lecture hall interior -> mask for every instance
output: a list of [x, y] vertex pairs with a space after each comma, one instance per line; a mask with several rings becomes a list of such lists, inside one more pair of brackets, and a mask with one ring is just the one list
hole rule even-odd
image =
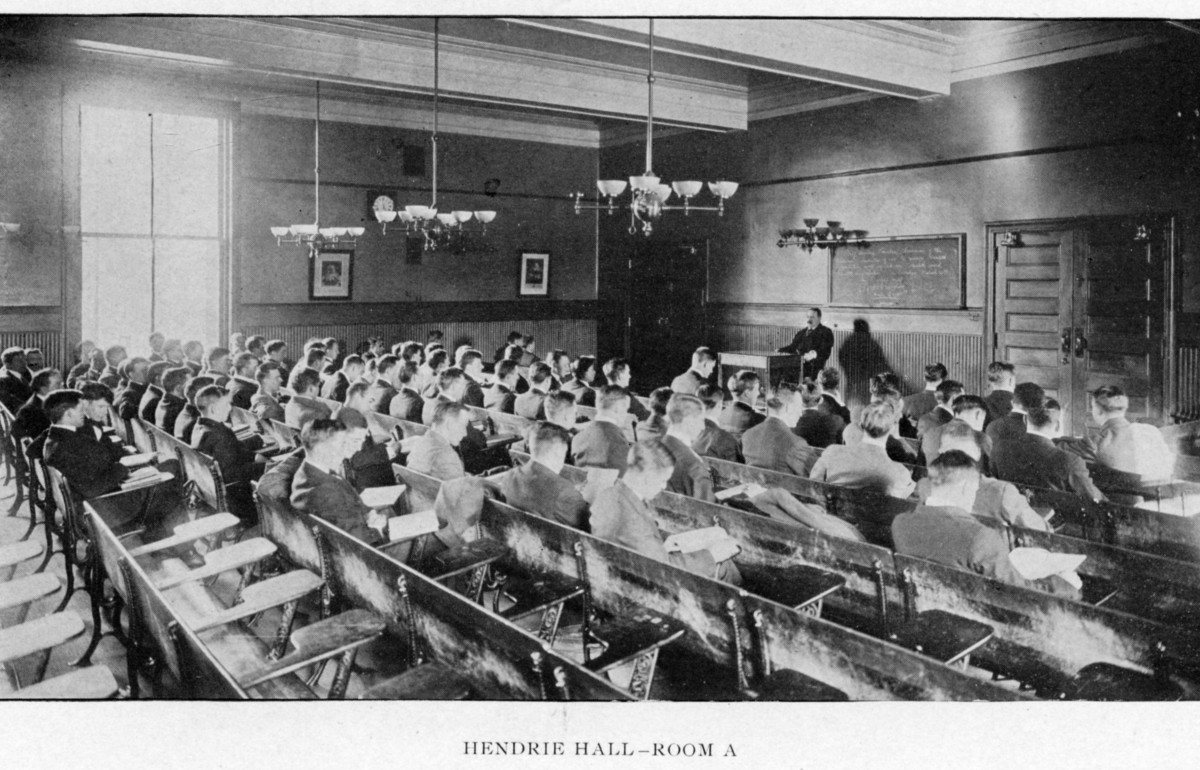
[[1164, 19], [347, 16], [132, 16], [5, 16], [0, 35], [0, 413], [0, 694], [8, 698], [578, 700], [1192, 700], [1200, 691], [1200, 191], [1200, 22]]

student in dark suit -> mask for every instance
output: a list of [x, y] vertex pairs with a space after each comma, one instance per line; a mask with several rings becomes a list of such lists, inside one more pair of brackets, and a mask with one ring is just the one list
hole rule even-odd
[[62, 374], [56, 369], [42, 369], [34, 375], [31, 383], [34, 393], [30, 398], [15, 414], [12, 426], [12, 435], [18, 439], [27, 438], [33, 440], [51, 427], [52, 422], [45, 410], [44, 404], [46, 397], [52, 392], [63, 388]]
[[331, 410], [327, 405], [317, 400], [320, 384], [320, 375], [308, 368], [294, 372], [292, 388], [294, 394], [284, 408], [285, 423], [300, 428], [314, 419], [331, 419]]
[[697, 397], [686, 395], [673, 395], [667, 406], [668, 428], [661, 440], [675, 458], [675, 466], [667, 487], [669, 491], [708, 502], [715, 502], [711, 469], [691, 447], [704, 428], [704, 405]]
[[115, 405], [120, 418], [127, 421], [140, 417], [140, 406], [143, 397], [146, 393], [149, 385], [148, 376], [149, 363], [146, 358], [136, 357], [125, 361], [122, 366], [122, 379], [126, 382], [125, 387], [116, 394], [116, 401]]
[[186, 403], [176, 418], [173, 430], [173, 436], [191, 446], [192, 433], [200, 415], [199, 411], [194, 402], [196, 395], [205, 387], [215, 384], [212, 378], [207, 376], [196, 376], [191, 379], [185, 389], [185, 397]]
[[251, 353], [261, 362], [267, 359], [267, 340], [262, 335], [252, 335], [246, 339], [246, 351]]
[[575, 464], [580, 467], [598, 467], [615, 469], [624, 473], [630, 444], [626, 439], [623, 427], [628, 420], [628, 406], [629, 394], [622, 387], [609, 385], [600, 389], [597, 398], [597, 412], [595, 418], [582, 427], [572, 441], [571, 451]]
[[319, 395], [322, 381], [321, 370], [324, 360], [324, 349], [318, 346], [305, 351], [304, 356], [291, 371], [288, 378], [288, 388], [293, 391], [297, 391], [296, 382], [301, 372], [310, 371], [317, 375], [318, 390], [317, 395]]
[[24, 349], [27, 368], [25, 375], [26, 382], [31, 385], [32, 380], [32, 376], [45, 367], [45, 357], [43, 352], [40, 348], [34, 347]]
[[105, 385], [115, 392], [119, 390], [122, 384], [120, 366], [128, 357], [126, 350], [122, 345], [109, 346], [105, 351], [105, 360], [106, 364], [97, 381]]
[[822, 390], [822, 399], [821, 408], [828, 413], [839, 416], [847, 426], [851, 423], [850, 411], [846, 406], [840, 391], [840, 374], [835, 367], [827, 367], [821, 371], [817, 381]]
[[222, 388], [226, 387], [230, 378], [231, 360], [231, 352], [225, 347], [214, 347], [209, 350], [206, 359], [206, 368], [203, 374], [213, 379], [214, 384]]
[[273, 361], [279, 365], [283, 376], [283, 382], [287, 383], [290, 373], [290, 366], [287, 360], [287, 344], [282, 340], [276, 339], [272, 339], [265, 344], [265, 348], [266, 354], [263, 361]]
[[761, 392], [761, 381], [758, 374], [751, 370], [741, 370], [733, 378], [730, 388], [734, 395], [734, 402], [725, 410], [723, 427], [738, 439], [749, 429], [763, 422], [767, 417], [754, 409]]
[[366, 506], [351, 483], [337, 474], [348, 454], [346, 427], [340, 421], [322, 418], [318, 418], [308, 423], [302, 431], [301, 439], [304, 449], [304, 459], [294, 476], [291, 487], [291, 504], [299, 511], [325, 519], [355, 537], [374, 546], [386, 542], [387, 516]]
[[596, 361], [593, 356], [581, 356], [575, 363], [573, 369], [573, 375], [570, 380], [563, 383], [562, 389], [575, 395], [577, 404], [581, 406], [595, 407], [596, 392], [592, 387], [592, 383], [595, 373], [595, 365]]
[[551, 391], [561, 390], [572, 380], [574, 375], [572, 363], [569, 355], [563, 349], [553, 349], [547, 361], [550, 365], [553, 373]]
[[138, 416], [144, 421], [153, 423], [157, 406], [163, 396], [162, 377], [174, 365], [166, 360], [160, 360], [150, 364], [147, 375], [148, 383], [147, 387], [138, 406]]
[[33, 391], [26, 376], [28, 369], [23, 348], [17, 347], [9, 347], [0, 354], [0, 359], [3, 363], [3, 369], [0, 369], [0, 400], [11, 413], [15, 413], [33, 395]]
[[840, 442], [845, 423], [839, 414], [822, 409], [823, 393], [819, 385], [811, 381], [805, 381], [798, 392], [803, 410], [798, 418], [793, 432], [805, 440], [810, 447], [823, 448]]
[[720, 420], [724, 407], [725, 394], [721, 387], [711, 384], [705, 384], [698, 389], [697, 396], [705, 406], [705, 427], [692, 445], [693, 450], [702, 457], [707, 457], [734, 462], [744, 462], [738, 441], [732, 434], [720, 427]]
[[987, 379], [989, 391], [984, 399], [988, 408], [988, 416], [985, 427], [993, 421], [1006, 416], [1013, 410], [1014, 390], [1016, 382], [1015, 368], [1012, 364], [1005, 362], [992, 362], [987, 368]]
[[1057, 428], [1053, 415], [1045, 407], [1035, 406], [1025, 413], [1026, 433], [994, 443], [991, 465], [995, 477], [1015, 484], [1037, 488], [1069, 491], [1091, 500], [1104, 500], [1104, 496], [1095, 486], [1082, 458], [1054, 446], [1053, 439]]
[[519, 366], [526, 367], [531, 367], [536, 363], [540, 362], [541, 358], [536, 355], [535, 350], [535, 339], [533, 335], [525, 334], [522, 339], [523, 354], [519, 362]]
[[495, 351], [494, 363], [498, 363], [508, 357], [508, 351], [510, 347], [514, 345], [521, 346], [524, 336], [522, 332], [513, 330], [509, 333], [504, 344]]
[[157, 427], [173, 435], [177, 418], [187, 404], [186, 393], [186, 388], [191, 375], [191, 369], [185, 366], [176, 366], [167, 370], [162, 379], [164, 393], [156, 407], [153, 422]]
[[831, 354], [834, 341], [832, 330], [822, 324], [822, 310], [814, 307], [807, 312], [807, 327], [799, 331], [789, 345], [779, 349], [778, 351], [804, 357], [802, 379], [816, 379]]
[[711, 376], [717, 362], [715, 353], [708, 347], [703, 346], [696, 349], [692, 355], [691, 365], [688, 371], [675, 378], [671, 383], [670, 390], [676, 393], [695, 395], [701, 386], [710, 382]]
[[668, 387], [654, 389], [648, 397], [649, 407], [651, 415], [649, 419], [638, 425], [638, 435], [639, 439], [665, 436], [668, 428], [668, 421], [666, 416], [667, 406], [674, 392]]
[[415, 361], [407, 360], [399, 363], [396, 377], [398, 385], [398, 391], [390, 402], [389, 415], [395, 418], [412, 422], [421, 422], [424, 406], [424, 400], [419, 393], [413, 386], [413, 382], [418, 370], [418, 366]]
[[930, 430], [947, 423], [954, 418], [952, 404], [955, 399], [964, 394], [964, 388], [962, 384], [953, 380], [943, 380], [938, 385], [934, 392], [936, 404], [935, 408], [921, 416], [917, 422], [916, 429], [916, 437], [921, 440]]
[[85, 415], [84, 426], [81, 432], [97, 441], [115, 462], [127, 455], [126, 447], [114, 429], [110, 426], [111, 408], [114, 402], [112, 391], [102, 384], [94, 382], [86, 382], [78, 390], [81, 395]]
[[378, 358], [376, 364], [376, 379], [372, 386], [379, 390], [377, 411], [382, 414], [389, 414], [392, 400], [399, 391], [399, 384], [398, 377], [401, 360], [396, 355], [386, 354]]
[[898, 498], [907, 498], [915, 488], [910, 471], [905, 466], [890, 459], [887, 450], [887, 439], [899, 417], [898, 405], [888, 401], [881, 401], [864, 407], [857, 426], [862, 437], [855, 442], [827, 447], [814, 465], [809, 476], [813, 480], [855, 488], [871, 489]]
[[250, 409], [253, 395], [258, 391], [259, 385], [255, 378], [255, 374], [259, 365], [259, 359], [247, 350], [237, 354], [233, 362], [233, 375], [226, 384], [226, 388], [231, 396], [231, 405], [246, 410]]
[[955, 398], [952, 404], [954, 419], [947, 423], [927, 430], [921, 439], [921, 453], [926, 465], [934, 460], [940, 454], [941, 448], [942, 436], [950, 424], [957, 420], [964, 422], [977, 433], [976, 439], [981, 451], [980, 463], [981, 471], [986, 472], [990, 466], [988, 461], [992, 448], [991, 439], [982, 431], [988, 409], [983, 399], [977, 395], [965, 394]]
[[203, 344], [196, 340], [190, 340], [182, 344], [182, 350], [184, 354], [184, 359], [183, 363], [191, 369], [194, 376], [200, 376], [204, 370], [204, 362], [205, 352]]
[[[450, 402], [461, 404], [467, 383], [462, 370], [453, 367], [444, 370], [438, 379], [438, 392], [434, 398], [426, 400], [422, 414], [422, 423], [431, 426], [439, 404]], [[466, 435], [457, 446], [468, 473], [474, 474], [481, 473], [493, 466], [488, 462], [491, 455], [487, 450], [487, 437], [468, 421]]]
[[649, 418], [651, 412], [638, 399], [630, 387], [632, 375], [629, 363], [623, 359], [615, 358], [606, 362], [602, 368], [608, 384], [620, 386], [626, 390], [630, 397], [629, 412], [634, 415], [637, 421], [642, 422]]
[[541, 422], [531, 431], [530, 442], [531, 461], [504, 473], [496, 479], [507, 502], [515, 507], [587, 532], [587, 504], [575, 486], [559, 475], [567, 457], [571, 438], [566, 429], [548, 422]]
[[505, 359], [495, 365], [495, 382], [489, 387], [484, 389], [484, 408], [513, 415], [517, 396], [514, 389], [517, 381], [516, 362]]
[[172, 364], [172, 366], [187, 366], [187, 357], [185, 354], [183, 345], [179, 339], [169, 338], [164, 341], [162, 352], [163, 360]]
[[470, 414], [467, 407], [455, 401], [434, 401], [428, 433], [405, 441], [408, 454], [407, 466], [412, 470], [446, 481], [466, 476], [464, 462], [457, 449], [468, 435]]
[[85, 376], [91, 367], [92, 358], [96, 350], [94, 342], [90, 340], [84, 340], [74, 346], [75, 362], [66, 373], [65, 380], [68, 388], [74, 388], [76, 380]]
[[930, 468], [931, 491], [926, 501], [910, 512], [900, 514], [893, 520], [892, 531], [896, 552], [926, 559], [1025, 588], [1044, 591], [1076, 599], [1080, 597], [1079, 591], [1057, 575], [1033, 582], [1021, 576], [1010, 560], [1007, 540], [1001, 532], [981, 522], [970, 513], [978, 491], [980, 477], [974, 460], [966, 454], [956, 450], [942, 453]]
[[321, 390], [321, 397], [332, 401], [344, 402], [347, 388], [362, 376], [365, 369], [365, 363], [360, 355], [352, 354], [345, 358], [341, 368], [331, 374], [325, 382]]
[[258, 388], [251, 397], [249, 409], [259, 420], [274, 420], [282, 422], [286, 422], [286, 416], [284, 408], [281, 402], [281, 392], [283, 377], [283, 371], [279, 364], [273, 360], [269, 359], [258, 365], [255, 371], [254, 378]]
[[593, 534], [638, 552], [655, 560], [686, 569], [708, 577], [715, 577], [737, 585], [742, 580], [731, 559], [738, 550], [737, 544], [731, 538], [713, 545], [710, 549], [687, 553], [668, 553], [664, 546], [664, 539], [657, 527], [655, 512], [648, 502], [666, 489], [674, 471], [675, 459], [670, 449], [658, 438], [635, 444], [629, 453], [626, 474], [610, 487], [599, 492], [591, 507], [590, 524]]
[[907, 424], [915, 429], [922, 417], [936, 408], [938, 403], [935, 393], [940, 383], [948, 378], [947, 368], [941, 363], [934, 363], [925, 366], [924, 374], [925, 386], [923, 391], [909, 395], [904, 398], [902, 411], [903, 417]]
[[544, 399], [549, 392], [552, 375], [551, 367], [543, 362], [538, 362], [531, 367], [530, 374], [530, 390], [516, 397], [514, 403], [514, 413], [531, 420], [545, 420], [545, 413], [543, 407]]
[[85, 499], [97, 497], [117, 490], [122, 482], [128, 478], [129, 470], [118, 462], [117, 458], [92, 435], [84, 429], [86, 416], [81, 392], [73, 390], [59, 390], [48, 394], [44, 406], [52, 425], [48, 433], [43, 453], [46, 463], [60, 472], [75, 492]]
[[152, 363], [150, 364], [166, 361], [163, 350], [166, 340], [165, 335], [154, 330], [149, 336], [148, 340], [150, 351], [146, 359]]
[[1025, 416], [1030, 409], [1043, 406], [1045, 401], [1044, 389], [1033, 383], [1019, 383], [1013, 391], [1011, 410], [1007, 415], [994, 419], [987, 424], [986, 432], [995, 448], [1002, 442], [1020, 438], [1026, 431]]
[[483, 356], [480, 351], [468, 348], [458, 356], [458, 366], [462, 369], [467, 380], [467, 384], [462, 401], [466, 406], [484, 407], [485, 397], [483, 389], [484, 379]]
[[742, 437], [742, 450], [748, 465], [773, 471], [807, 477], [818, 457], [818, 453], [801, 437], [793, 432], [792, 426], [796, 424], [802, 403], [794, 388], [786, 383], [781, 383], [767, 403], [769, 415], [765, 421], [745, 432]]
[[[575, 399], [573, 395], [567, 392], [559, 390], [548, 394], [543, 403], [543, 408], [546, 415], [546, 422], [557, 425], [568, 431], [568, 435], [572, 438], [576, 429], [577, 417], [577, 412]], [[570, 465], [570, 454], [567, 461]]]
[[220, 469], [230, 510], [248, 527], [257, 520], [250, 483], [261, 474], [262, 466], [256, 459], [255, 450], [262, 448], [262, 437], [253, 434], [244, 442], [239, 440], [233, 430], [226, 424], [231, 408], [231, 393], [214, 384], [204, 388], [196, 396], [195, 403], [200, 415], [192, 435], [191, 447], [213, 458]]

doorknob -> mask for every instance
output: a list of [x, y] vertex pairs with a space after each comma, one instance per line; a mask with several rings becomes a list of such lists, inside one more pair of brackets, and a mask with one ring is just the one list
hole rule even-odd
[[1082, 330], [1077, 328], [1075, 335], [1075, 353], [1076, 357], [1082, 357], [1088, 348], [1088, 340], [1082, 335]]
[[1061, 349], [1062, 355], [1061, 364], [1070, 364], [1071, 346], [1071, 327], [1067, 327], [1063, 329], [1061, 336]]

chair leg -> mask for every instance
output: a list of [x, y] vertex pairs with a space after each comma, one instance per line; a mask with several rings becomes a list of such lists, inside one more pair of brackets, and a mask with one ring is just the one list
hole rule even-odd
[[638, 700], [647, 700], [652, 683], [658, 656], [658, 649], [641, 656], [635, 661], [632, 675], [629, 686], [629, 690]]
[[140, 684], [138, 675], [140, 651], [139, 646], [136, 642], [127, 647], [126, 656], [126, 665], [129, 693], [130, 699], [138, 699], [140, 694]]
[[328, 700], [340, 700], [344, 699], [346, 690], [348, 686], [351, 671], [357, 652], [357, 647], [346, 652], [341, 656], [335, 676], [329, 692]]
[[268, 660], [278, 661], [285, 653], [299, 602], [293, 601], [285, 604], [282, 618], [277, 630], [273, 647], [268, 656]]
[[45, 570], [54, 554], [57, 552], [54, 546], [54, 523], [55, 511], [51, 508], [47, 508], [44, 514], [43, 522], [45, 533], [46, 544], [45, 549], [45, 555], [40, 565], [34, 572], [39, 574]]
[[114, 592], [114, 599], [111, 610], [111, 622], [112, 634], [123, 646], [128, 647], [132, 644], [132, 640], [125, 632], [121, 625], [121, 618], [125, 605], [123, 600], [119, 593]]
[[85, 581], [91, 602], [91, 611], [93, 626], [91, 638], [88, 647], [82, 656], [71, 665], [74, 666], [88, 666], [91, 662], [91, 658], [98, 646], [103, 635], [102, 626], [101, 607], [104, 601], [103, 590], [103, 574], [99, 566], [97, 557], [91, 553], [92, 549], [89, 548], [89, 558], [84, 568], [87, 575]]
[[13, 504], [8, 511], [8, 515], [15, 515], [25, 500], [25, 486], [18, 469], [14, 475], [16, 487], [16, 498]]

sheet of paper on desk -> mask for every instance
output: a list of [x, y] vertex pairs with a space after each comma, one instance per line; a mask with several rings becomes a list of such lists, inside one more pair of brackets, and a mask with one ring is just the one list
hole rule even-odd
[[385, 486], [383, 487], [372, 487], [365, 489], [360, 493], [360, 497], [365, 505], [372, 508], [391, 507], [407, 487], [403, 484]]
[[388, 521], [388, 532], [389, 540], [393, 542], [410, 539], [421, 535], [435, 532], [440, 528], [438, 522], [436, 514], [432, 509], [408, 514], [402, 516], [390, 517]]
[[136, 454], [128, 455], [119, 459], [120, 464], [126, 467], [134, 467], [147, 464], [156, 459], [156, 453], [152, 452], [145, 452]]
[[724, 501], [740, 495], [744, 495], [748, 498], [754, 497], [766, 491], [766, 489], [757, 483], [750, 482], [741, 484], [716, 492], [714, 496], [717, 501]]
[[1020, 575], [1028, 580], [1037, 580], [1058, 574], [1077, 588], [1082, 587], [1082, 582], [1075, 571], [1087, 559], [1085, 554], [1069, 554], [1050, 552], [1042, 548], [1022, 547], [1013, 550], [1009, 555], [1010, 562]]
[[664, 548], [669, 552], [675, 552], [690, 553], [707, 549], [716, 543], [729, 538], [728, 532], [718, 525], [679, 533], [667, 537], [664, 542]]
[[149, 467], [145, 467], [136, 471], [124, 482], [120, 485], [120, 489], [124, 491], [155, 485], [170, 480], [174, 478], [173, 474], [165, 472], [161, 472]]
[[603, 490], [613, 486], [619, 474], [617, 469], [590, 467], [587, 471], [587, 479], [581, 491], [581, 495], [589, 505], [593, 503], [597, 495]]

